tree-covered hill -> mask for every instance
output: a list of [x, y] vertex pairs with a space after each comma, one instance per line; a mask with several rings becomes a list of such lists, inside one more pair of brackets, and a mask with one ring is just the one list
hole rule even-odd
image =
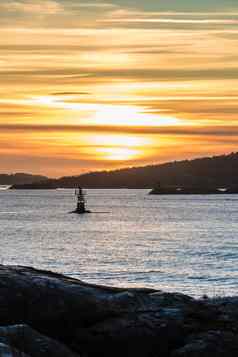
[[153, 165], [142, 167], [128, 168], [119, 170], [111, 171], [94, 172], [85, 174], [79, 176], [65, 177], [58, 179], [48, 179], [34, 184], [18, 185], [14, 187], [18, 189], [23, 188], [35, 189], [40, 188], [73, 188], [79, 186], [86, 188], [150, 188], [155, 186], [159, 182], [165, 186], [169, 185], [196, 186], [200, 185], [205, 186], [237, 186], [238, 180], [238, 153], [230, 153], [232, 154], [190, 160], [176, 161], [163, 164]]

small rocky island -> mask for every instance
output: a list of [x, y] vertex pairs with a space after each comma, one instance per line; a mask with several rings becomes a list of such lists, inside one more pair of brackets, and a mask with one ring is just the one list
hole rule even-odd
[[55, 273], [17, 266], [4, 266], [0, 265], [0, 356], [15, 357], [101, 357], [222, 357], [238, 357], [238, 297], [230, 297], [197, 300], [185, 295], [176, 293], [170, 293], [144, 288], [131, 289], [116, 288], [93, 285]]
[[187, 194], [185, 195], [192, 194], [190, 195], [213, 194], [237, 194], [238, 192], [238, 186], [224, 187], [206, 186], [192, 185], [194, 186], [180, 185], [164, 185], [158, 184], [148, 193], [151, 195], [182, 195]]

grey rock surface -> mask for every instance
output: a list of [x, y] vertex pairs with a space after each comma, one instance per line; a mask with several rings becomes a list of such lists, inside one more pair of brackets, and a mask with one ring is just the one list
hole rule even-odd
[[125, 289], [93, 285], [55, 273], [24, 267], [0, 266], [0, 344], [0, 349], [9, 348], [19, 351], [30, 357], [80, 357], [120, 357], [211, 357], [229, 357], [238, 356], [238, 298], [209, 299], [197, 300], [185, 295], [176, 293], [167, 293], [150, 289]]

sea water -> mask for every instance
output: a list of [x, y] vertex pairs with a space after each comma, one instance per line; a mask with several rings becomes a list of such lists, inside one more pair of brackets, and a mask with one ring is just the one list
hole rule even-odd
[[171, 292], [175, 291], [196, 296], [206, 294], [210, 296], [238, 294], [238, 195], [188, 195], [154, 196], [148, 195], [148, 190], [106, 190], [87, 190], [88, 208], [94, 213], [83, 215], [68, 214], [77, 206], [73, 190], [37, 190], [21, 191], [9, 190], [0, 192], [0, 263], [4, 264], [32, 266], [63, 273], [91, 283], [127, 287], [149, 287]]

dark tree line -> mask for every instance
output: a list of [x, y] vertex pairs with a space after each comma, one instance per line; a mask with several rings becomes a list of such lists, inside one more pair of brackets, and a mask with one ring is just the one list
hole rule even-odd
[[168, 185], [189, 186], [205, 186], [210, 187], [215, 186], [219, 187], [236, 186], [238, 177], [238, 153], [232, 153], [228, 155], [218, 156], [189, 160], [178, 161], [162, 164], [139, 167], [110, 171], [94, 172], [77, 176], [67, 177], [63, 177], [59, 179], [53, 179], [43, 180], [34, 184], [20, 185], [15, 186], [15, 188], [73, 188], [79, 186], [87, 188], [150, 188], [156, 186], [159, 181], [161, 185], [168, 186]]

